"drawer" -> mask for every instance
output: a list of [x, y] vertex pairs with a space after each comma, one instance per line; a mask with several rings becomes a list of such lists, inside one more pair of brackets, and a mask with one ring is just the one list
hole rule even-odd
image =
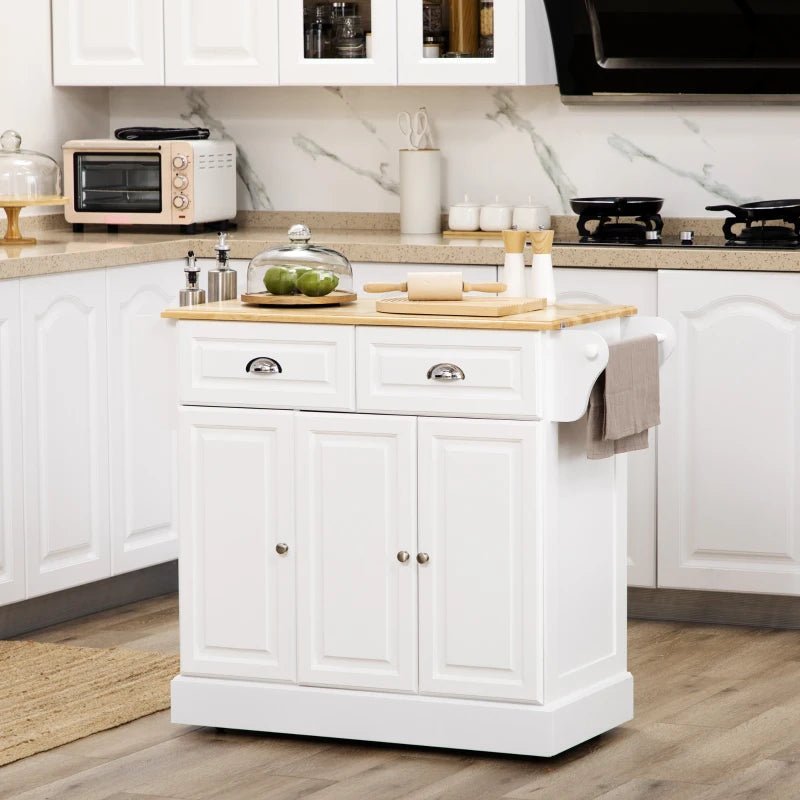
[[351, 326], [228, 322], [181, 322], [178, 327], [180, 353], [180, 400], [183, 404], [271, 408], [302, 408], [318, 410], [354, 410], [354, 330]]
[[536, 418], [541, 417], [540, 382], [540, 336], [533, 332], [370, 327], [361, 327], [356, 330], [357, 380], [357, 410], [449, 416]]

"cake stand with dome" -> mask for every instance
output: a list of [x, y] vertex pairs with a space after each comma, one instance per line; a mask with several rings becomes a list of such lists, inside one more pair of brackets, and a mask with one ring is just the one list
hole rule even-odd
[[0, 239], [0, 245], [36, 244], [36, 239], [22, 237], [19, 228], [19, 216], [22, 209], [28, 206], [43, 206], [62, 205], [68, 201], [61, 193], [61, 171], [57, 162], [45, 154], [21, 149], [21, 136], [16, 131], [6, 130], [0, 137], [0, 208], [4, 208], [7, 219], [7, 230], [4, 238]]

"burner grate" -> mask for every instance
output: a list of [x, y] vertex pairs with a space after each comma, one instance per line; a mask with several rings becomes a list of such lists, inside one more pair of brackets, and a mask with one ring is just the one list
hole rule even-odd
[[[582, 242], [587, 243], [651, 244], [659, 244], [664, 222], [659, 214], [636, 216], [633, 222], [620, 222], [621, 217], [612, 217], [589, 209], [580, 214], [577, 225]], [[655, 239], [648, 239], [646, 234], [653, 230], [660, 235]], [[597, 222], [597, 226], [593, 230], [588, 227], [589, 222]]]

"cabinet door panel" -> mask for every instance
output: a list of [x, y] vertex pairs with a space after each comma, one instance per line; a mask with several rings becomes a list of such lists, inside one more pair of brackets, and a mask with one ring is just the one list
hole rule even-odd
[[[628, 584], [632, 586], [656, 587], [656, 447], [657, 431], [651, 431], [649, 449], [628, 454]], [[565, 303], [628, 303], [636, 306], [640, 314], [657, 315], [657, 272], [597, 269], [571, 269], [561, 268], [555, 270], [557, 301]]]
[[203, 86], [224, 85], [276, 85], [278, 81], [278, 47], [277, 0], [227, 0], [223, 7], [215, 0], [168, 0], [164, 10], [165, 68], [167, 85], [199, 85]]
[[110, 574], [109, 541], [107, 369], [105, 271], [97, 271], [28, 278], [22, 281], [24, 422], [23, 435], [25, 458], [25, 519], [28, 596], [33, 596], [104, 578]]
[[164, 77], [162, 0], [52, 0], [53, 56], [54, 85], [162, 85]]
[[794, 274], [660, 272], [659, 277], [659, 315], [673, 323], [678, 339], [676, 351], [663, 368], [662, 423], [659, 439], [659, 586], [684, 588], [800, 594], [800, 494], [796, 477], [800, 471], [800, 372], [797, 368], [800, 350], [800, 287]]
[[[292, 427], [292, 412], [186, 408], [180, 411], [180, 489], [182, 513], [180, 573], [181, 673], [289, 681], [295, 680], [295, 607]], [[288, 545], [288, 551], [280, 555], [275, 549], [279, 542]]]
[[0, 605], [14, 602], [24, 599], [25, 593], [23, 512], [22, 430], [20, 359], [20, 289], [18, 280], [0, 281]]
[[422, 0], [403, 0], [398, 9], [398, 82], [402, 85], [517, 85], [520, 81], [519, 47], [520, 43], [520, 0], [506, 0], [494, 4], [493, 15], [494, 45], [494, 57], [461, 59], [443, 58], [424, 58], [423, 53], [423, 29]]
[[[298, 617], [301, 622], [298, 645], [298, 675], [299, 683], [401, 691], [416, 690], [416, 566], [413, 560], [416, 537], [416, 431], [414, 417], [298, 413], [296, 420], [298, 556], [299, 585]], [[403, 564], [396, 558], [399, 551], [407, 551], [411, 557]]]
[[177, 362], [177, 340], [174, 321], [160, 318], [161, 310], [176, 303], [176, 290], [183, 268], [182, 261], [114, 268], [108, 271], [109, 343], [109, 401], [112, 573], [116, 574], [168, 561], [177, 557]]
[[[280, 85], [314, 85], [331, 86], [354, 85], [396, 85], [397, 78], [397, 0], [360, 0], [359, 7], [365, 30], [371, 31], [372, 58], [304, 58], [304, 33], [303, 0], [278, 0], [280, 49]], [[313, 19], [315, 3], [307, 3]]]
[[429, 561], [419, 566], [420, 688], [421, 693], [542, 702], [542, 596], [540, 510], [540, 491], [537, 478], [537, 423], [465, 420], [419, 419], [419, 551], [428, 554]]

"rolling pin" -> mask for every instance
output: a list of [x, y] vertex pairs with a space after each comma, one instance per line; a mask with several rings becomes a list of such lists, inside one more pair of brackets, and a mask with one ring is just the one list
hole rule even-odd
[[408, 292], [408, 299], [416, 301], [427, 300], [461, 300], [464, 292], [476, 291], [490, 293], [498, 293], [506, 290], [506, 285], [502, 283], [464, 283], [460, 272], [424, 272], [420, 273], [408, 273], [407, 282], [401, 283], [373, 283], [364, 285], [364, 291], [370, 293], [378, 293], [395, 291]]

